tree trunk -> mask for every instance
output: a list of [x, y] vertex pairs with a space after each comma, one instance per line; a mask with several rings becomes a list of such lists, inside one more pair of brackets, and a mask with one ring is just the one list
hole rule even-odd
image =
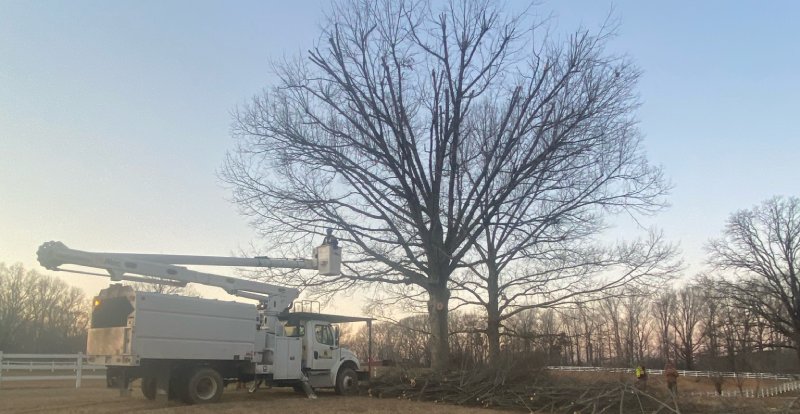
[[499, 362], [501, 354], [500, 347], [499, 318], [490, 314], [487, 323], [487, 336], [489, 352], [489, 364], [495, 366]]
[[490, 265], [487, 290], [488, 294], [487, 315], [487, 336], [489, 352], [489, 361], [491, 365], [496, 366], [500, 359], [501, 354], [500, 347], [500, 318], [499, 301], [498, 274]]
[[693, 370], [694, 368], [694, 363], [693, 346], [692, 344], [687, 342], [684, 346], [684, 352], [685, 356], [686, 368], [688, 370]]
[[[800, 334], [794, 336], [793, 341], [794, 348], [797, 354], [798, 358], [799, 361], [800, 359]], [[800, 328], [796, 331], [800, 332]]]
[[429, 297], [428, 305], [430, 332], [431, 368], [435, 371], [443, 371], [449, 366], [448, 316], [448, 312], [450, 293], [447, 288], [439, 287], [431, 287], [428, 289]]

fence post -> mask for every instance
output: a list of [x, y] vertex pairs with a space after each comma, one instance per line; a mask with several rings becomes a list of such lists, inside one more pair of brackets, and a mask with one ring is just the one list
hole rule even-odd
[[80, 388], [81, 384], [82, 365], [83, 363], [83, 354], [84, 353], [80, 352], [78, 354], [76, 376], [76, 388]]
[[2, 384], [3, 365], [3, 351], [0, 351], [0, 384]]

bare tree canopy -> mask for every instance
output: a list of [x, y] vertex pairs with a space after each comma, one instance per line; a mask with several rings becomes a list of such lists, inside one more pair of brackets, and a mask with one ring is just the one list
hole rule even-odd
[[524, 14], [507, 14], [491, 1], [469, 0], [433, 4], [428, 1], [353, 0], [334, 3], [317, 45], [302, 56], [275, 64], [278, 82], [236, 113], [232, 131], [239, 148], [227, 158], [222, 177], [233, 186], [235, 199], [267, 239], [310, 242], [308, 234], [320, 234], [326, 225], [338, 229], [347, 251], [346, 273], [341, 278], [305, 280], [301, 282], [334, 289], [349, 287], [355, 282], [418, 286], [427, 293], [433, 368], [443, 368], [448, 359], [449, 282], [454, 271], [472, 260], [469, 256], [487, 227], [501, 228], [506, 224], [523, 230], [507, 234], [525, 245], [535, 243], [536, 239], [526, 240], [525, 233], [553, 217], [527, 211], [563, 212], [559, 220], [582, 220], [602, 208], [633, 211], [658, 209], [665, 187], [660, 170], [646, 163], [633, 113], [638, 105], [634, 88], [640, 72], [626, 59], [605, 52], [608, 33], [579, 31], [561, 40], [551, 38]]
[[89, 304], [81, 290], [70, 286], [59, 279], [41, 274], [33, 270], [27, 270], [20, 264], [7, 266], [0, 261], [0, 350], [7, 352], [34, 353], [53, 353], [76, 352], [85, 349]]
[[729, 291], [734, 299], [770, 323], [774, 329], [792, 340], [800, 357], [800, 275], [797, 270], [800, 265], [800, 197], [774, 197], [751, 209], [738, 211], [729, 218], [722, 238], [711, 241], [708, 246], [710, 261], [719, 271], [731, 271], [736, 279], [719, 279], [720, 286]]
[[628, 243], [621, 243], [612, 247], [600, 245], [589, 238], [576, 234], [586, 232], [588, 228], [582, 225], [580, 231], [572, 229], [558, 233], [558, 237], [549, 240], [541, 235], [537, 244], [523, 248], [511, 241], [505, 257], [498, 255], [491, 239], [486, 250], [479, 241], [476, 247], [481, 261], [469, 267], [471, 271], [458, 273], [453, 277], [454, 301], [460, 305], [473, 305], [486, 309], [487, 325], [483, 331], [488, 335], [490, 359], [497, 359], [500, 355], [500, 339], [505, 321], [519, 313], [532, 309], [573, 306], [588, 302], [614, 298], [642, 296], [665, 284], [680, 269], [680, 262], [676, 258], [676, 249], [664, 241], [663, 235], [652, 232], [649, 238]]

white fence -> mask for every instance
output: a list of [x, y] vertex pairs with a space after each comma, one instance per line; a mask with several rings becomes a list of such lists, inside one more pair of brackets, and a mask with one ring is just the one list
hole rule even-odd
[[[762, 373], [740, 372], [697, 371], [691, 371], [679, 370], [679, 375], [685, 377], [710, 377], [760, 379], [783, 380], [789, 381], [800, 379], [800, 374], [782, 374]], [[617, 368], [597, 367], [575, 366], [550, 366], [546, 369], [560, 371], [587, 372], [609, 372], [634, 373], [634, 368]], [[647, 373], [653, 375], [663, 375], [664, 370], [656, 369], [647, 369]]]
[[762, 398], [774, 396], [787, 392], [797, 391], [800, 390], [800, 381], [791, 381], [773, 387], [753, 389], [731, 390], [723, 390], [719, 395], [715, 392], [693, 392], [689, 394], [694, 396], [721, 397], [735, 397], [758, 398]]
[[[774, 396], [787, 392], [798, 391], [800, 387], [799, 375], [760, 373], [733, 372], [699, 371], [686, 371], [682, 370], [678, 371], [680, 376], [689, 377], [713, 377], [759, 379], [782, 380], [789, 381], [773, 387], [765, 388], [734, 390], [723, 390], [719, 395], [715, 392], [694, 392], [687, 394], [695, 396], [722, 397], [733, 397], [762, 398]], [[558, 371], [585, 372], [603, 372], [634, 373], [634, 369], [630, 368], [583, 367], [579, 366], [550, 366], [546, 369]], [[663, 375], [664, 370], [648, 369], [647, 372], [651, 375]]]
[[[80, 388], [82, 379], [105, 379], [105, 366], [87, 365], [83, 353], [75, 354], [5, 354], [0, 350], [0, 383], [5, 382], [51, 380], [75, 380], [75, 387]], [[65, 376], [65, 372], [71, 372], [73, 373]]]

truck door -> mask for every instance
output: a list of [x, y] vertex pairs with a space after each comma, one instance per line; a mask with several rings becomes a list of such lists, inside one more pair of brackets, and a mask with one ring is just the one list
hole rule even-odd
[[311, 369], [316, 370], [330, 370], [339, 358], [339, 350], [335, 343], [333, 330], [330, 324], [324, 323], [315, 323], [313, 333], [312, 347], [311, 358]]

